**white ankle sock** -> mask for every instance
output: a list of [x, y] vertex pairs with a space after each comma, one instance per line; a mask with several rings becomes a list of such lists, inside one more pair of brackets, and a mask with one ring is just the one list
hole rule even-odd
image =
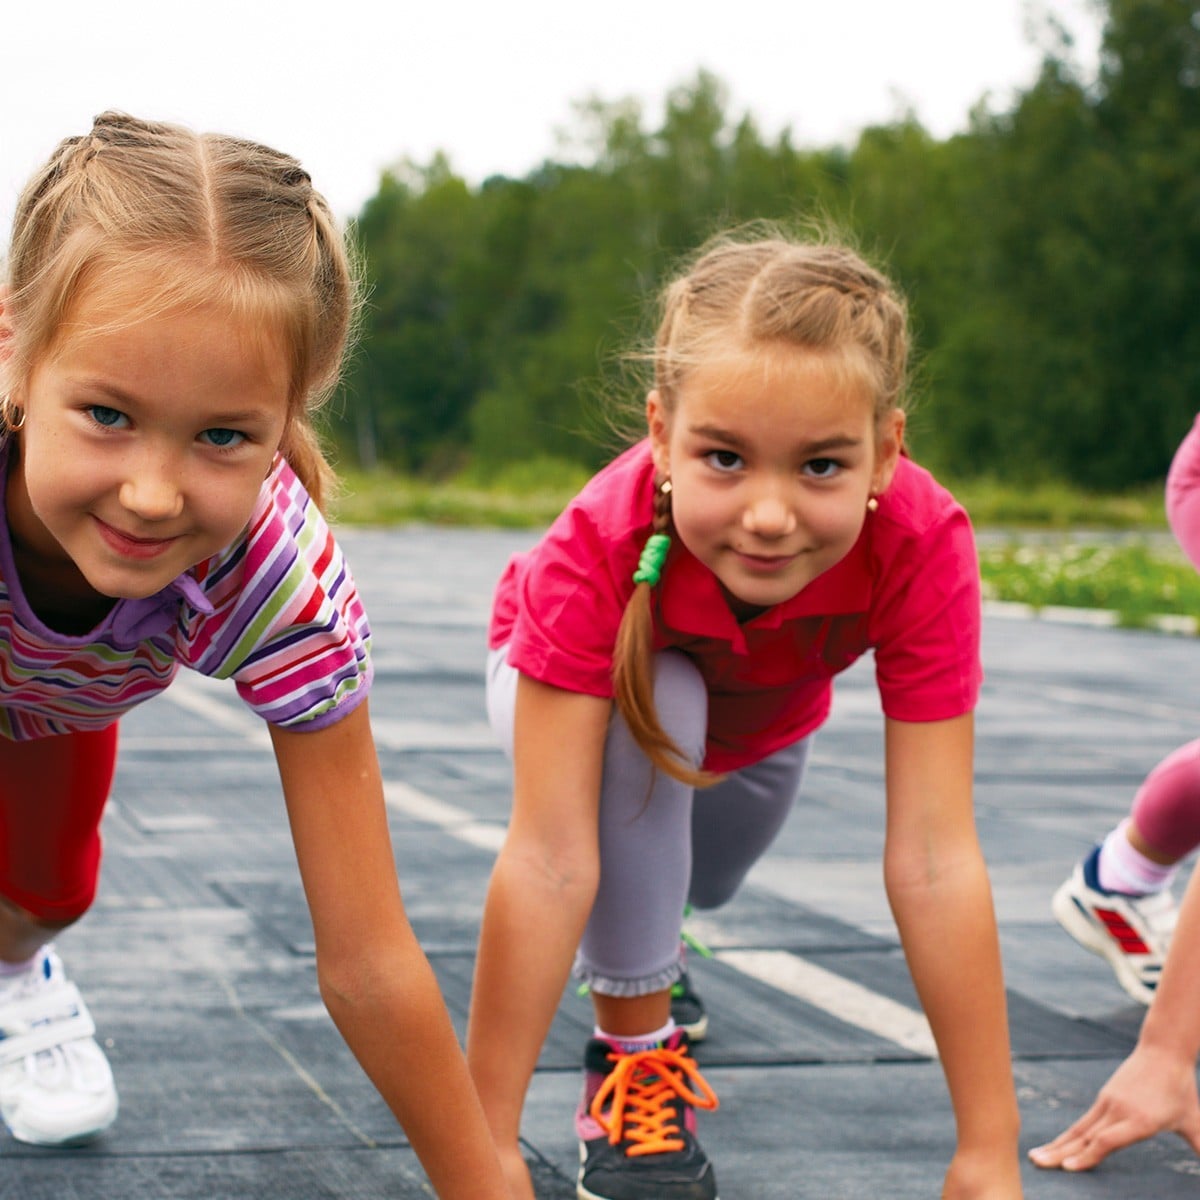
[[1107, 890], [1136, 895], [1142, 895], [1160, 892], [1170, 886], [1178, 869], [1178, 864], [1164, 865], [1153, 861], [1136, 849], [1128, 840], [1127, 829], [1131, 820], [1127, 818], [1108, 834], [1101, 848], [1097, 865], [1097, 874], [1101, 886]]
[[598, 1025], [594, 1029], [594, 1036], [607, 1040], [618, 1045], [625, 1053], [633, 1053], [655, 1047], [673, 1034], [677, 1025], [672, 1017], [661, 1029], [648, 1034], [631, 1037], [614, 1035], [603, 1031]]
[[25, 962], [9, 962], [0, 960], [0, 979], [13, 977], [28, 972], [40, 957], [42, 952], [40, 949]]

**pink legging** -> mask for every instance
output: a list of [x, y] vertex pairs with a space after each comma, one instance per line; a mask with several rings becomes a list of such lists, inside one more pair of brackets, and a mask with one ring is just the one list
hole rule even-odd
[[[1151, 772], [1136, 795], [1131, 815], [1135, 826], [1148, 845], [1165, 856], [1182, 859], [1200, 844], [1200, 739], [1189, 743], [1170, 754]], [[1166, 486], [1166, 511], [1173, 534], [1192, 563], [1200, 571], [1200, 420], [1199, 416], [1176, 452], [1169, 471]]]
[[0, 895], [42, 921], [70, 922], [88, 910], [96, 892], [101, 854], [100, 824], [115, 770], [118, 726], [116, 722], [103, 730], [78, 732], [34, 740], [12, 741], [0, 736]]

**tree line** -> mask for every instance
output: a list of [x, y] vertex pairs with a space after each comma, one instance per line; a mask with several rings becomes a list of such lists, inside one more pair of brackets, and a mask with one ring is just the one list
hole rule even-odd
[[912, 116], [862, 131], [853, 146], [795, 147], [788, 131], [767, 139], [750, 115], [731, 116], [723, 82], [704, 71], [670, 94], [659, 128], [649, 129], [636, 102], [592, 99], [577, 104], [570, 151], [521, 178], [495, 177], [471, 187], [441, 155], [422, 166], [408, 161], [385, 173], [352, 227], [365, 259], [370, 291], [361, 340], [330, 427], [346, 458], [439, 476], [469, 467], [483, 475], [532, 458], [555, 458], [595, 466], [612, 452], [602, 416], [608, 395], [637, 402], [641, 385], [619, 371], [620, 350], [649, 336], [647, 303], [678, 259], [718, 229], [752, 219], [834, 223], [897, 280], [909, 299], [918, 352], [911, 440], [916, 457], [953, 478], [989, 476], [1015, 483], [1057, 479], [1108, 491], [1159, 478], [1200, 404], [1200, 0], [1105, 0], [1102, 52], [1096, 77], [1083, 79], [1064, 36], [1044, 28], [1040, 76], [1007, 110], [997, 113], [982, 99], [964, 132], [938, 141]]

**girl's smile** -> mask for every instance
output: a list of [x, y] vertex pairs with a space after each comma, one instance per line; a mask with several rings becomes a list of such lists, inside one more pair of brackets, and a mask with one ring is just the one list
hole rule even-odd
[[243, 336], [242, 325], [216, 306], [172, 311], [130, 320], [136, 297], [87, 288], [69, 311], [64, 333], [33, 372], [19, 400], [27, 415], [9, 474], [8, 501], [14, 551], [30, 603], [62, 611], [66, 602], [88, 604], [100, 598], [140, 598], [156, 593], [189, 568], [231, 543], [246, 525], [286, 428], [289, 388], [288, 363], [280, 345], [272, 338]]
[[735, 614], [744, 619], [792, 597], [848, 553], [862, 530], [870, 497], [888, 486], [903, 434], [903, 415], [895, 410], [878, 429], [870, 390], [844, 359], [785, 346], [753, 348], [692, 369], [685, 376], [669, 413], [658, 391], [648, 398], [648, 420], [658, 470], [671, 479], [672, 520], [682, 544], [715, 573]]
[[101, 536], [117, 553], [133, 558], [151, 559], [166, 551], [178, 539], [172, 538], [155, 538], [139, 537], [121, 532], [109, 525], [98, 517], [94, 517]]
[[790, 555], [768, 556], [742, 553], [739, 557], [749, 570], [771, 573], [785, 569], [793, 560], [795, 556]]

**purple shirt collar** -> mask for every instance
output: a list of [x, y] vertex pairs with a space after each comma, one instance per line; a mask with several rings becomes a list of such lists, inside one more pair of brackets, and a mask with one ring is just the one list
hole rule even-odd
[[216, 610], [193, 576], [185, 571], [155, 594], [141, 599], [118, 599], [110, 611], [97, 626], [86, 634], [75, 636], [63, 634], [46, 626], [31, 608], [22, 589], [14, 561], [6, 507], [7, 479], [10, 457], [9, 446], [6, 438], [0, 446], [0, 572], [8, 590], [10, 603], [21, 625], [46, 640], [59, 645], [84, 645], [103, 642], [124, 650], [169, 630], [176, 623], [181, 603], [208, 616]]

